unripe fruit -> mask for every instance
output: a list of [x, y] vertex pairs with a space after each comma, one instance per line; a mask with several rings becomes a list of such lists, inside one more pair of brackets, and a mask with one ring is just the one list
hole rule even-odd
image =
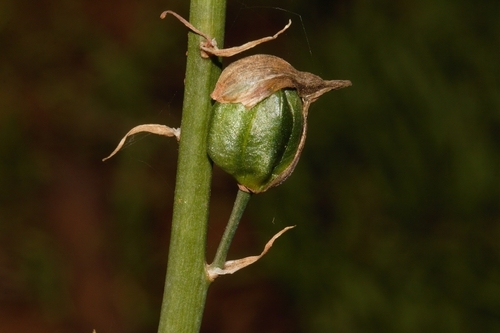
[[254, 55], [239, 60], [231, 64], [222, 72], [211, 96], [215, 101], [208, 137], [208, 153], [213, 162], [230, 174], [238, 181], [240, 189], [254, 193], [259, 193], [280, 184], [292, 173], [299, 158], [305, 141], [308, 109], [310, 104], [326, 92], [350, 86], [352, 82], [345, 80], [324, 80], [314, 74], [298, 71], [283, 59], [270, 55]]
[[301, 139], [305, 129], [305, 123], [302, 102], [296, 90], [279, 90], [249, 109], [240, 103], [216, 103], [213, 108], [213, 112], [208, 137], [208, 153], [213, 162], [235, 178], [242, 188], [254, 193], [260, 193], [271, 187], [278, 185], [290, 175], [296, 163], [295, 159], [301, 148]]

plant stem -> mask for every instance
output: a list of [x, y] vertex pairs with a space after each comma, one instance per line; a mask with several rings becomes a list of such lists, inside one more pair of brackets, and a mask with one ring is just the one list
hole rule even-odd
[[242, 216], [247, 204], [251, 197], [251, 193], [240, 190], [238, 190], [237, 196], [227, 225], [218, 248], [213, 262], [210, 266], [212, 268], [223, 268], [231, 242], [237, 229]]
[[[212, 167], [206, 152], [206, 141], [211, 105], [210, 94], [220, 73], [220, 69], [212, 60], [200, 58], [200, 47], [201, 37], [192, 33], [188, 33], [188, 52], [185, 82], [185, 90], [181, 126], [182, 131], [179, 149], [178, 167], [174, 200], [174, 206], [168, 265], [158, 333], [198, 333], [201, 325], [207, 290], [209, 286], [205, 271], [205, 252]], [[219, 45], [223, 45], [226, 0], [191, 0], [189, 21], [196, 27], [216, 39]]]

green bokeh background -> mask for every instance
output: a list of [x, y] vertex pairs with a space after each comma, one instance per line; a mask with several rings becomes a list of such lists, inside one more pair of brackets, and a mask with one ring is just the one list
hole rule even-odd
[[[209, 292], [203, 332], [358, 332], [410, 333], [415, 332], [500, 332], [500, 22], [499, 1], [367, 1], [237, 1], [229, 0], [226, 45], [232, 46], [277, 32], [291, 17], [293, 26], [276, 40], [246, 53], [270, 53], [284, 58], [296, 67], [330, 79], [351, 79], [354, 86], [324, 96], [310, 108], [308, 141], [295, 173], [281, 186], [253, 198], [232, 246], [230, 258], [257, 254], [273, 234], [287, 225], [298, 225], [278, 240], [272, 250], [260, 262], [232, 276], [218, 278]], [[62, 0], [33, 2], [6, 0], [0, 7], [0, 332], [133, 332], [156, 332], [167, 256], [177, 152], [176, 141], [140, 134], [108, 163], [100, 162], [130, 128], [140, 123], [180, 124], [187, 29], [171, 17], [161, 21], [158, 14], [169, 8], [187, 17], [188, 1], [132, 1]], [[208, 247], [209, 258], [213, 255], [236, 193], [234, 181], [215, 168]]]

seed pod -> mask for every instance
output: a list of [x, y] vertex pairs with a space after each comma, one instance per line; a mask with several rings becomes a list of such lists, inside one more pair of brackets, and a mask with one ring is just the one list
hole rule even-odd
[[268, 188], [278, 185], [290, 175], [296, 163], [296, 156], [300, 153], [305, 126], [305, 121], [302, 111], [302, 102], [295, 90], [279, 90], [250, 109], [247, 109], [242, 103], [215, 103], [208, 136], [208, 153], [213, 162], [235, 178], [242, 189], [255, 193], [265, 192]]
[[326, 81], [313, 74], [299, 71], [282, 59], [271, 55], [255, 55], [238, 60], [227, 67], [222, 73], [211, 96], [215, 101], [208, 139], [208, 154], [214, 162], [237, 180], [241, 189], [258, 194], [283, 182], [293, 171], [298, 161], [305, 142], [308, 109], [310, 105], [325, 92], [350, 86], [352, 82], [345, 80]]

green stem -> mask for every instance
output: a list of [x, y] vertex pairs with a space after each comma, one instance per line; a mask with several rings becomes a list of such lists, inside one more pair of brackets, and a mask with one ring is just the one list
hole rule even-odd
[[[158, 332], [163, 333], [199, 333], [209, 283], [205, 271], [205, 253], [212, 168], [206, 152], [206, 141], [211, 105], [210, 94], [220, 73], [220, 69], [211, 59], [201, 59], [200, 48], [201, 37], [189, 32], [188, 39], [188, 52], [185, 82], [185, 90], [181, 126], [182, 131], [179, 149], [178, 167], [174, 201], [174, 206], [167, 272]], [[219, 45], [223, 45], [226, 0], [192, 0], [189, 20], [195, 27], [216, 39]]]
[[227, 225], [216, 253], [215, 258], [213, 262], [210, 266], [212, 268], [223, 268], [231, 242], [237, 229], [242, 216], [247, 204], [251, 197], [251, 193], [239, 190]]

